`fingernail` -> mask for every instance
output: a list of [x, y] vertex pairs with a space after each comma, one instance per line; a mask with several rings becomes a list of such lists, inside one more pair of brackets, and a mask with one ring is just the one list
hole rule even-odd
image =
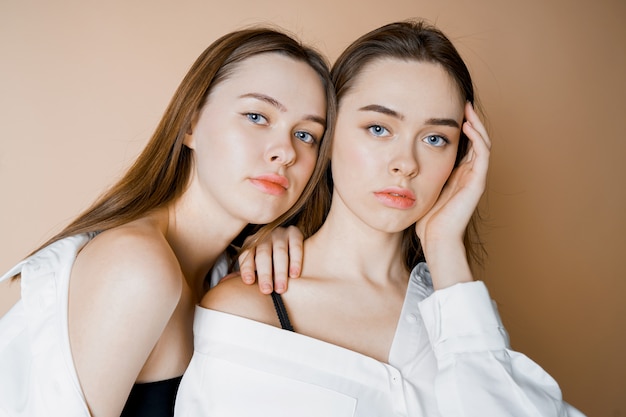
[[268, 284], [263, 284], [261, 288], [262, 288], [262, 291], [268, 293], [272, 291], [272, 286]]
[[294, 267], [292, 268], [290, 268], [289, 276], [292, 277], [297, 277], [299, 275], [300, 271], [298, 268]]
[[285, 288], [284, 284], [277, 284], [276, 289], [277, 292], [282, 292], [286, 289]]

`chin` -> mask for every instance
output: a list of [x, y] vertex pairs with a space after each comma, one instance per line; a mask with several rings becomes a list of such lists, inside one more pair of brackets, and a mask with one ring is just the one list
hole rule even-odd
[[247, 199], [241, 202], [239, 208], [239, 213], [241, 213], [242, 217], [248, 220], [248, 223], [257, 224], [266, 224], [275, 220], [290, 209], [295, 203], [295, 201], [286, 201], [286, 198], [277, 198], [274, 196], [269, 196], [265, 195], [260, 198]]
[[407, 218], [402, 220], [395, 218], [390, 219], [377, 219], [370, 224], [373, 228], [382, 232], [393, 234], [402, 232], [416, 223], [412, 218]]
[[285, 213], [282, 210], [280, 213], [274, 214], [266, 212], [261, 213], [257, 213], [254, 215], [248, 216], [248, 223], [261, 225], [270, 223], [278, 218], [281, 214]]

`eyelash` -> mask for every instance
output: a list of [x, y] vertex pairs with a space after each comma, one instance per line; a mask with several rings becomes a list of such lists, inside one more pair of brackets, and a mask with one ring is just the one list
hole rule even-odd
[[[374, 124], [374, 125], [367, 126], [367, 131], [376, 137], [384, 137], [389, 135], [390, 133], [388, 129], [383, 126], [378, 124]], [[377, 130], [381, 130], [388, 133], [387, 135], [379, 134], [375, 131]]]
[[[295, 137], [306, 144], [313, 144], [311, 145], [317, 144], [318, 140], [314, 135], [308, 132], [304, 131], [298, 131], [294, 133]], [[260, 124], [265, 125], [269, 123], [266, 117], [259, 113], [249, 112], [242, 114], [250, 121], [254, 124]], [[304, 135], [308, 136], [308, 139], [302, 139]], [[260, 121], [261, 118], [264, 122]]]
[[[258, 113], [254, 113], [250, 112], [251, 113], [244, 113], [248, 120], [255, 124], [267, 124], [268, 122], [267, 118], [264, 116]], [[253, 119], [256, 117], [261, 118], [264, 120], [264, 123], [259, 122], [258, 118], [257, 120]]]
[[[448, 144], [449, 144], [449, 140], [445, 137], [440, 135], [428, 135], [422, 140], [426, 143], [433, 146], [438, 147], [442, 147]], [[435, 138], [442, 141], [444, 143], [437, 145], [433, 144], [428, 140], [431, 138]]]
[[[298, 131], [294, 133], [294, 135], [297, 139], [302, 141], [306, 144], [310, 144], [313, 145], [318, 143], [316, 142], [318, 142], [316, 137], [310, 133], [305, 131]], [[303, 140], [301, 136], [299, 135], [306, 135], [310, 138], [307, 140]]]
[[[438, 135], [428, 135], [422, 140], [426, 143], [432, 146], [437, 147], [442, 147], [447, 145], [451, 142], [444, 136]], [[376, 137], [386, 137], [390, 135], [389, 130], [383, 126], [378, 124], [375, 124], [367, 126], [367, 131], [371, 134]], [[435, 144], [429, 141], [432, 138], [436, 138], [438, 144]], [[443, 143], [439, 143], [440, 141]], [[386, 132], [387, 134], [383, 133]]]

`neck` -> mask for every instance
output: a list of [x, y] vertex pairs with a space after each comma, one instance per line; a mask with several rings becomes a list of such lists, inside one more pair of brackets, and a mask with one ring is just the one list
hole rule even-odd
[[305, 241], [303, 275], [320, 276], [341, 276], [346, 278], [361, 279], [376, 281], [382, 284], [392, 281], [408, 279], [408, 272], [405, 266], [401, 249], [402, 241], [402, 232], [394, 233], [389, 233], [373, 229], [345, 209], [337, 209], [337, 205], [333, 204], [328, 216], [320, 230]]
[[168, 208], [168, 216], [167, 227], [165, 235], [178, 261], [189, 286], [198, 297], [202, 296], [205, 277], [213, 266], [218, 257], [222, 254], [235, 237], [242, 231], [246, 224], [239, 219], [233, 218], [219, 209], [212, 209], [189, 204], [184, 195]]

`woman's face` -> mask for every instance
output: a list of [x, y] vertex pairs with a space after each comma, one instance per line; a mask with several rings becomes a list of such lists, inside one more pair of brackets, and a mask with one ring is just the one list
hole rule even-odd
[[325, 90], [317, 73], [306, 63], [275, 53], [264, 53], [246, 59], [236, 66], [229, 76], [213, 88], [204, 107], [198, 115], [185, 141], [186, 145], [195, 151], [195, 168], [192, 186], [202, 194], [202, 198], [209, 201], [207, 208], [221, 207], [227, 214], [248, 223], [262, 224], [270, 222], [288, 210], [300, 196], [314, 169], [318, 152], [318, 144], [325, 130], [326, 102]]
[[424, 215], [435, 203], [454, 166], [464, 114], [464, 103], [454, 82], [444, 69], [437, 64], [386, 58], [371, 62], [364, 67], [351, 88], [341, 99], [332, 151], [332, 172], [334, 184], [333, 203], [342, 205], [365, 224], [377, 230], [392, 233], [404, 230]]

